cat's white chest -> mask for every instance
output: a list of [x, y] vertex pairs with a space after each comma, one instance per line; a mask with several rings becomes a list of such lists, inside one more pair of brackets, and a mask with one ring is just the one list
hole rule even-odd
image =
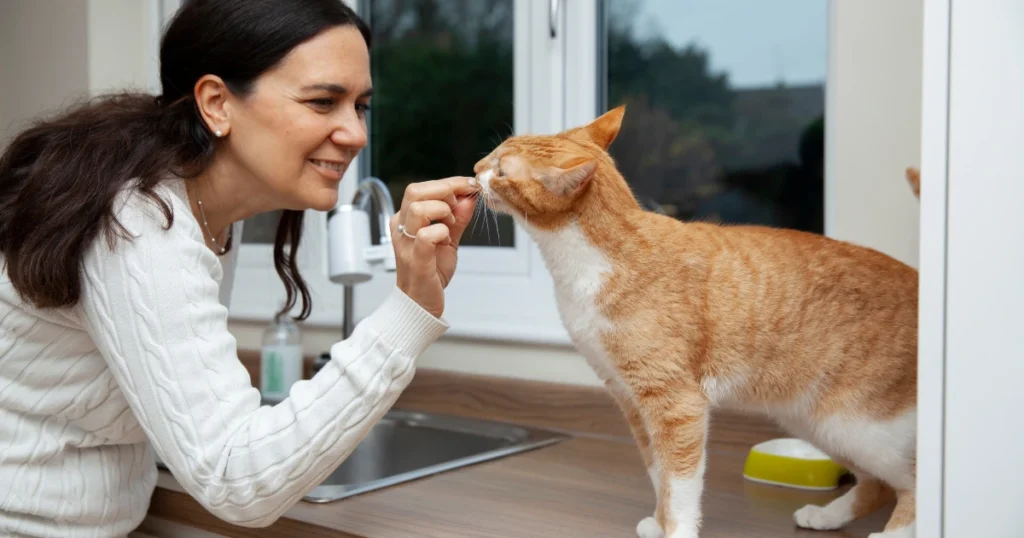
[[600, 293], [613, 267], [603, 252], [591, 244], [578, 225], [570, 224], [555, 232], [532, 229], [530, 234], [538, 244], [554, 283], [554, 288], [557, 304], [563, 324], [578, 348], [602, 379], [619, 378], [601, 341], [602, 334], [612, 329], [612, 324], [600, 311], [597, 304]]

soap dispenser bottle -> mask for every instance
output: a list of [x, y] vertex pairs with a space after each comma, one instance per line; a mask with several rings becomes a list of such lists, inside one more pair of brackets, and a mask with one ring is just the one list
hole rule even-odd
[[286, 313], [277, 316], [265, 330], [263, 336], [261, 355], [261, 377], [260, 390], [262, 399], [270, 403], [277, 403], [287, 398], [291, 386], [303, 378], [303, 354], [300, 329], [291, 317]]

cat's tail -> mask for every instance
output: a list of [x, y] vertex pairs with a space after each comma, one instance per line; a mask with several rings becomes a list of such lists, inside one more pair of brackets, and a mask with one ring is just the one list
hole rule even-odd
[[915, 196], [920, 200], [920, 172], [918, 168], [908, 167], [905, 171], [905, 176]]

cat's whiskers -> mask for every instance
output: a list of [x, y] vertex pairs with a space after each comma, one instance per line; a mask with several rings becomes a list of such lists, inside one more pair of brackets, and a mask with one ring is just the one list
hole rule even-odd
[[500, 226], [498, 220], [498, 213], [492, 209], [491, 213], [495, 226], [495, 232], [498, 242], [498, 246], [501, 247], [500, 234]]
[[[490, 206], [493, 199], [493, 195], [483, 188], [477, 193], [483, 202], [482, 204], [478, 202], [478, 206], [483, 206], [483, 217], [485, 229], [487, 232], [487, 238], [490, 243], [490, 224], [492, 218], [495, 224], [495, 232], [498, 236], [499, 242], [498, 246], [500, 246], [500, 234], [498, 230], [497, 212]], [[488, 213], [490, 213], [490, 220], [488, 217]]]
[[474, 210], [474, 214], [473, 219], [474, 220], [473, 233], [474, 235], [476, 233], [477, 227], [480, 223], [480, 217], [486, 210], [483, 206], [485, 205], [484, 200], [484, 194], [482, 190], [477, 191], [477, 201], [476, 206]]
[[485, 229], [487, 232], [487, 239], [490, 244], [490, 221], [488, 217], [488, 212], [493, 212], [493, 209], [489, 205], [490, 201], [490, 197], [489, 193], [484, 192], [485, 201], [483, 214]]

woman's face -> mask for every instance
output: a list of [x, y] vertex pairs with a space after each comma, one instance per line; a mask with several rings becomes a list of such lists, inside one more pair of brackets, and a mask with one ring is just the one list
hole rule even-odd
[[230, 130], [222, 140], [221, 149], [232, 164], [231, 168], [252, 178], [260, 187], [260, 195], [268, 209], [304, 209], [329, 210], [337, 204], [339, 182], [354, 158], [367, 142], [365, 113], [369, 106], [372, 85], [368, 49], [359, 31], [353, 25], [329, 29], [292, 50], [279, 64], [259, 77], [255, 82], [252, 93], [244, 97], [227, 95], [223, 104], [224, 117]]

